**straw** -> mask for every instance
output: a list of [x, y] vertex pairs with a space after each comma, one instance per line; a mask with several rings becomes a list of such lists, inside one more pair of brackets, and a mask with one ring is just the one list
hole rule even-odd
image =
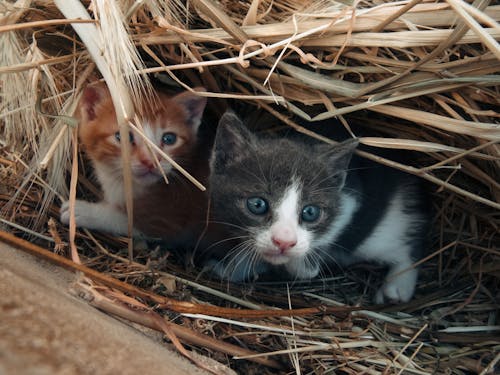
[[[0, 180], [0, 220], [2, 240], [76, 272], [84, 272], [106, 297], [94, 303], [107, 312], [166, 333], [176, 344], [176, 348], [196, 362], [183, 346], [232, 367], [237, 373], [257, 373], [424, 374], [494, 373], [499, 362], [498, 313], [500, 206], [500, 127], [499, 123], [500, 5], [490, 1], [430, 0], [378, 1], [277, 0], [115, 1], [27, 1], [3, 2], [0, 12]], [[259, 130], [272, 132], [287, 127], [317, 141], [336, 144], [322, 132], [340, 126], [363, 143], [359, 156], [425, 179], [433, 213], [426, 252], [410, 266], [419, 268], [419, 282], [414, 299], [402, 305], [373, 306], [371, 299], [385, 272], [375, 265], [348, 267], [324, 278], [304, 281], [234, 284], [210, 278], [194, 266], [187, 266], [175, 250], [111, 235], [63, 225], [58, 222], [61, 199], [99, 200], [100, 189], [78, 143], [75, 130], [62, 121], [71, 116], [84, 86], [103, 77], [110, 89], [124, 140], [131, 126], [148, 141], [136, 122], [134, 102], [153, 99], [148, 81], [152, 76], [186, 91], [205, 85], [207, 101], [206, 118], [212, 128], [226, 106], [251, 115]], [[396, 149], [411, 153], [408, 162], [402, 162], [379, 156], [379, 149]], [[77, 264], [59, 255], [70, 245], [83, 264]], [[130, 173], [125, 172], [128, 214], [132, 218]], [[124, 169], [129, 172], [128, 143], [123, 141]], [[204, 189], [206, 182], [192, 179], [186, 182]], [[170, 160], [187, 177], [193, 172]], [[151, 143], [151, 147], [169, 161], [169, 157]]]

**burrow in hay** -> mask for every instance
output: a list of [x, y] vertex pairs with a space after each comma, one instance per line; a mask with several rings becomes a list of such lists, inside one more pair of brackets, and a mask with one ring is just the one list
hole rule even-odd
[[[209, 305], [210, 316], [194, 315], [128, 292], [133, 297], [173, 323], [215, 339], [209, 344], [193, 344], [192, 338], [181, 336], [186, 347], [211, 357], [241, 372], [362, 373], [493, 373], [500, 357], [498, 331], [500, 261], [498, 248], [499, 150], [500, 129], [498, 123], [500, 52], [500, 6], [488, 1], [357, 1], [219, 1], [197, 0], [188, 3], [153, 1], [134, 3], [83, 2], [93, 20], [90, 36], [101, 36], [101, 58], [112, 70], [111, 78], [126, 77], [133, 98], [149, 78], [185, 88], [203, 85], [210, 92], [206, 118], [212, 127], [227, 106], [254, 115], [255, 123], [291, 127], [316, 138], [325, 126], [361, 127], [365, 144], [375, 150], [366, 156], [374, 158], [377, 148], [397, 148], [412, 151], [412, 163], [395, 165], [428, 181], [434, 213], [428, 256], [422, 260], [419, 285], [415, 298], [408, 304], [372, 309], [368, 297], [380, 278], [380, 269], [372, 266], [351, 269], [328, 278], [304, 283], [265, 283], [230, 285], [198, 276], [199, 270], [185, 264], [173, 251], [153, 242], [134, 250], [134, 264], [127, 260], [127, 239], [79, 229], [74, 237], [82, 263], [95, 271], [176, 301]], [[1, 44], [2, 128], [0, 167], [3, 229], [64, 256], [69, 256], [69, 232], [58, 220], [58, 207], [69, 195], [74, 129], [58, 114], [71, 115], [78, 95], [86, 84], [102, 77], [88, 41], [78, 36], [67, 19], [77, 18], [74, 2], [66, 2], [65, 16], [51, 1], [29, 1], [22, 4], [3, 1]], [[79, 154], [78, 195], [95, 199], [100, 193], [83, 155]], [[284, 317], [263, 315], [245, 318], [226, 308], [250, 309], [297, 309]], [[346, 305], [367, 308], [357, 311], [331, 310]], [[249, 350], [244, 354], [232, 352], [231, 345]], [[255, 360], [265, 364], [265, 371]]]

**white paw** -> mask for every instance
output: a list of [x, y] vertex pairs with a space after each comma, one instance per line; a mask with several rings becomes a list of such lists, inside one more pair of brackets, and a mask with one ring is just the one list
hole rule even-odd
[[224, 261], [219, 261], [213, 258], [207, 262], [206, 267], [218, 278], [222, 280], [227, 280], [231, 282], [242, 282], [248, 279], [248, 270], [245, 269], [245, 267], [235, 267], [232, 263], [229, 267]]
[[[75, 222], [78, 227], [91, 227], [95, 220], [92, 208], [94, 204], [92, 203], [80, 200], [75, 200]], [[70, 212], [69, 201], [64, 201], [60, 209], [60, 220], [64, 225], [69, 225], [70, 217]]]
[[379, 304], [386, 303], [401, 303], [408, 302], [412, 297], [414, 293], [416, 285], [418, 271], [415, 269], [409, 269], [399, 274], [396, 272], [391, 270], [387, 276], [383, 285], [377, 292], [374, 299], [375, 303]]
[[[103, 201], [95, 203], [81, 200], [76, 200], [74, 209], [76, 226], [94, 230], [100, 230], [115, 234], [128, 234], [128, 219], [126, 214], [121, 210]], [[65, 224], [69, 224], [70, 215], [69, 204], [68, 202], [64, 202], [61, 206], [60, 217], [61, 222]], [[140, 233], [134, 230], [134, 235], [139, 235]]]
[[249, 281], [256, 281], [261, 273], [267, 272], [268, 266], [263, 263], [248, 264], [247, 262], [237, 262], [236, 258], [231, 258], [228, 263], [211, 258], [205, 265], [205, 269], [207, 269], [218, 278], [223, 280], [227, 280], [234, 283]]
[[60, 219], [61, 223], [66, 224], [64, 225], [69, 225], [69, 216], [70, 218], [69, 209], [69, 201], [66, 201], [62, 203], [60, 210]]

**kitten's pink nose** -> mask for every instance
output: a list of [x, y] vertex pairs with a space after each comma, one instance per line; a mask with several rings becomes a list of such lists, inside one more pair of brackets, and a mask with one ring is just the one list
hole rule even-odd
[[297, 242], [295, 237], [293, 236], [287, 238], [275, 236], [271, 238], [274, 245], [278, 247], [281, 253], [285, 252], [296, 245]]
[[151, 160], [147, 159], [141, 159], [140, 161], [143, 166], [144, 167], [150, 171], [152, 171], [154, 168], [155, 167], [153, 162]]

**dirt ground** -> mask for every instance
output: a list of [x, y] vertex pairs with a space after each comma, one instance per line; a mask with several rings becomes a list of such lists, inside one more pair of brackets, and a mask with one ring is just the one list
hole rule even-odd
[[95, 309], [67, 292], [74, 278], [72, 273], [35, 258], [0, 242], [0, 375], [21, 374], [39, 375], [52, 374], [174, 374], [206, 374], [162, 343], [160, 334], [140, 331]]

